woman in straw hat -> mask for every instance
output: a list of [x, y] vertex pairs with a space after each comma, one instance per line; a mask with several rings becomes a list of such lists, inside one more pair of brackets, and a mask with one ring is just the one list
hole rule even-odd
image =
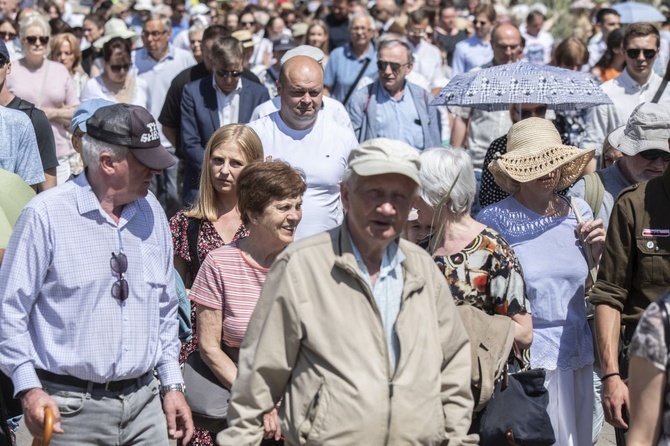
[[590, 209], [584, 200], [576, 199], [572, 202], [557, 193], [577, 180], [593, 155], [593, 150], [583, 150], [562, 144], [560, 136], [551, 121], [539, 118], [529, 118], [513, 125], [508, 134], [507, 154], [497, 157], [489, 166], [497, 184], [511, 195], [507, 198], [482, 210], [478, 217], [479, 221], [495, 229], [510, 243], [517, 255], [523, 268], [527, 294], [531, 305], [534, 335], [531, 347], [531, 367], [546, 369], [546, 385], [550, 398], [548, 410], [556, 436], [556, 443], [563, 446], [591, 444], [592, 426], [593, 386], [592, 364], [594, 359], [591, 335], [586, 318], [585, 295], [589, 274], [589, 265], [597, 263], [604, 244], [605, 236], [602, 220], [594, 220]]

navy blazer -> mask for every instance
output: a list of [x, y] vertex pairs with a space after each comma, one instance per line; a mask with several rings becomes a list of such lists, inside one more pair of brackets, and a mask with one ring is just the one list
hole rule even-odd
[[[185, 163], [184, 174], [183, 201], [185, 205], [191, 204], [197, 195], [199, 187], [199, 179], [206, 145], [214, 132], [221, 126], [215, 89], [213, 85], [213, 74], [185, 85], [181, 105], [181, 137]], [[270, 99], [267, 88], [241, 77], [242, 84], [239, 107], [239, 123], [249, 123], [255, 107]]]

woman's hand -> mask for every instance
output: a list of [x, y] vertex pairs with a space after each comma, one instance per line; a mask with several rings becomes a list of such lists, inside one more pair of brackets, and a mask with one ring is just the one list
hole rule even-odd
[[273, 439], [277, 442], [281, 437], [281, 430], [277, 413], [277, 409], [275, 408], [268, 413], [263, 415], [264, 439]]
[[603, 221], [600, 219], [591, 219], [578, 224], [576, 229], [579, 239], [584, 241], [591, 246], [592, 256], [595, 263], [597, 265], [604, 247], [606, 234], [604, 228]]

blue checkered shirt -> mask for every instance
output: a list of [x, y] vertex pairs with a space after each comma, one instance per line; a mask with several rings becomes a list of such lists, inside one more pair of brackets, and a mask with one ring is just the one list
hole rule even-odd
[[[139, 377], [156, 367], [163, 385], [182, 382], [178, 361], [179, 350], [177, 309], [178, 303], [174, 283], [171, 236], [165, 215], [153, 194], [128, 204], [123, 209], [118, 224], [102, 209], [84, 174], [72, 181], [38, 195], [26, 206], [17, 223], [8, 245], [0, 273], [0, 369], [14, 380], [15, 392], [41, 386], [35, 368], [100, 383]], [[112, 286], [120, 277], [110, 267], [111, 253], [124, 252], [128, 260], [127, 278], [130, 296], [122, 303], [111, 295]]]

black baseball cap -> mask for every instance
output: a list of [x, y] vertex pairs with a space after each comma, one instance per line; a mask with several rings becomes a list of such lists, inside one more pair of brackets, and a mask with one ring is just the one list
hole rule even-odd
[[160, 140], [159, 130], [153, 116], [143, 107], [129, 104], [121, 103], [99, 108], [86, 122], [87, 134], [100, 141], [121, 146], [127, 147], [140, 162], [151, 169], [162, 170], [173, 166], [176, 162], [175, 158], [161, 145]]

